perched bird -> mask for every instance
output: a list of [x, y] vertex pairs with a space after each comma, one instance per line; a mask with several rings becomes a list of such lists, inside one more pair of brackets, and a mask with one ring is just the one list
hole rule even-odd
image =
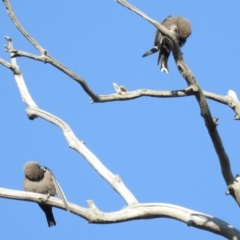
[[[158, 60], [158, 66], [160, 63], [160, 68], [161, 72], [165, 72], [167, 73], [169, 72], [168, 65], [168, 58], [171, 52], [171, 49], [169, 43], [159, 30], [157, 30], [156, 33], [154, 43], [154, 47], [143, 55], [142, 57], [145, 57], [159, 51]], [[185, 44], [187, 39], [191, 34], [191, 26], [190, 22], [186, 19], [182, 17], [176, 17], [168, 16], [167, 18], [163, 20], [162, 25], [171, 31], [177, 32], [176, 33], [179, 45], [181, 47]]]
[[[24, 190], [27, 191], [39, 193], [48, 195], [53, 196], [57, 193], [58, 195], [63, 201], [67, 210], [69, 211], [69, 210], [65, 196], [60, 187], [53, 174], [48, 168], [40, 166], [39, 163], [31, 161], [32, 162], [27, 162], [24, 166], [24, 171], [25, 175], [24, 182]], [[57, 225], [53, 215], [52, 211], [52, 207], [43, 203], [39, 204], [39, 205], [44, 212], [46, 216], [48, 224], [49, 227]]]

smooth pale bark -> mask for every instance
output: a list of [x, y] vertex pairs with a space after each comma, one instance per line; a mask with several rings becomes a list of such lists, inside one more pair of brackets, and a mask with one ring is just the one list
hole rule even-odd
[[[27, 114], [30, 120], [39, 117], [54, 124], [61, 129], [67, 141], [68, 145], [82, 155], [87, 162], [100, 174], [125, 201], [128, 205], [119, 211], [108, 213], [101, 212], [91, 200], [88, 201], [89, 208], [87, 209], [68, 202], [70, 212], [83, 218], [92, 223], [114, 223], [138, 219], [144, 219], [166, 217], [181, 221], [188, 225], [218, 234], [229, 239], [240, 239], [240, 231], [227, 223], [215, 217], [170, 204], [154, 203], [140, 204], [131, 192], [124, 184], [120, 177], [111, 173], [91, 151], [85, 146], [84, 142], [78, 139], [68, 124], [58, 117], [39, 108], [31, 96], [25, 83], [24, 78], [17, 63], [17, 57], [25, 57], [51, 64], [79, 83], [82, 88], [91, 98], [93, 102], [121, 101], [134, 99], [142, 96], [157, 97], [180, 97], [194, 95], [199, 104], [201, 113], [218, 156], [224, 178], [230, 193], [239, 205], [240, 201], [240, 177], [234, 178], [231, 171], [230, 162], [224, 149], [216, 127], [217, 123], [217, 119], [212, 117], [205, 98], [208, 98], [213, 100], [230, 106], [236, 113], [235, 119], [240, 119], [240, 105], [236, 93], [230, 89], [227, 96], [222, 96], [204, 91], [202, 91], [193, 74], [185, 62], [183, 58], [174, 34], [156, 21], [152, 19], [132, 5], [122, 0], [117, 0], [117, 2], [133, 11], [155, 26], [162, 34], [170, 39], [173, 54], [175, 61], [180, 73], [186, 81], [188, 86], [185, 90], [159, 91], [141, 89], [129, 92], [125, 87], [114, 84], [116, 93], [108, 95], [97, 95], [87, 84], [85, 80], [66, 67], [49, 55], [47, 51], [36, 41], [30, 36], [17, 19], [10, 5], [9, 0], [2, 0], [13, 22], [19, 30], [39, 52], [40, 56], [14, 49], [10, 36], [6, 38], [8, 42], [6, 49], [9, 53], [11, 57], [11, 63], [4, 60], [0, 59], [1, 64], [12, 71], [22, 99], [27, 104]], [[49, 198], [44, 195], [33, 193], [0, 188], [0, 197], [19, 200], [32, 201], [39, 203], [45, 203], [58, 208], [65, 209], [64, 203], [59, 199], [51, 197]]]

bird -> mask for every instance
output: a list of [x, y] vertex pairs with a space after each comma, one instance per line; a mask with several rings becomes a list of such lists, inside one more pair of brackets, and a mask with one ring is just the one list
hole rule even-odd
[[[23, 170], [25, 174], [23, 185], [24, 185], [24, 190], [27, 191], [38, 193], [45, 194], [49, 196], [55, 196], [57, 192], [58, 195], [63, 201], [66, 209], [69, 211], [69, 209], [66, 198], [58, 183], [55, 178], [51, 170], [46, 167], [41, 166], [38, 162], [30, 161], [29, 160], [24, 166]], [[49, 227], [57, 225], [53, 215], [52, 211], [52, 207], [43, 203], [39, 204], [40, 208], [42, 209], [46, 216], [47, 222]]]
[[[171, 31], [175, 32], [176, 34], [179, 46], [182, 47], [186, 42], [187, 38], [191, 35], [192, 31], [191, 25], [189, 21], [185, 18], [176, 16], [175, 17], [169, 16], [163, 20], [161, 24], [165, 27]], [[145, 57], [157, 52], [159, 52], [157, 64], [161, 66], [160, 67], [161, 72], [169, 73], [168, 63], [168, 59], [171, 52], [171, 49], [169, 43], [159, 30], [157, 30], [155, 36], [154, 43], [154, 47], [145, 53], [144, 53], [142, 57]]]

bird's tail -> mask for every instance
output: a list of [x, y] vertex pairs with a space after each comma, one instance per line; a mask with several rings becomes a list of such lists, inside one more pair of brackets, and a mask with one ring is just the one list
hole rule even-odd
[[168, 64], [168, 59], [171, 52], [170, 48], [167, 43], [164, 43], [164, 38], [159, 45], [159, 52], [158, 59], [158, 63], [160, 66], [161, 73], [162, 72], [169, 73]]
[[52, 207], [47, 205], [41, 204], [39, 204], [39, 205], [44, 212], [45, 213], [48, 224], [49, 227], [53, 226], [57, 225], [56, 224], [52, 211]]
[[154, 47], [142, 55], [142, 57], [145, 57], [157, 52], [158, 51], [158, 47], [156, 46]]
[[163, 48], [162, 51], [159, 52], [158, 63], [160, 66], [160, 71], [162, 72], [169, 73], [168, 65], [168, 61], [169, 53], [170, 52], [166, 51], [167, 50]]

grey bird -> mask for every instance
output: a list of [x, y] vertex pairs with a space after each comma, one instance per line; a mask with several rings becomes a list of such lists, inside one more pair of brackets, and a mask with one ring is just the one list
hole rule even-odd
[[[67, 201], [64, 194], [54, 176], [52, 172], [48, 168], [40, 166], [37, 162], [30, 161], [25, 164], [23, 169], [25, 174], [24, 183], [24, 190], [27, 191], [39, 193], [48, 195], [49, 196], [53, 196], [57, 193], [58, 195], [63, 201], [66, 209], [69, 211], [69, 208], [67, 204]], [[52, 212], [52, 207], [43, 203], [44, 204], [39, 204], [39, 205], [44, 212], [46, 216], [48, 224], [49, 227], [57, 225]]]
[[[158, 62], [157, 62], [160, 67], [161, 72], [165, 72], [167, 73], [169, 72], [168, 65], [168, 59], [171, 52], [171, 49], [169, 43], [165, 37], [163, 36], [159, 30], [157, 30], [155, 36], [154, 43], [154, 47], [145, 53], [142, 57], [145, 57], [157, 52], [159, 52], [158, 58]], [[181, 17], [176, 17], [168, 16], [161, 24], [168, 29], [172, 31], [176, 32], [177, 37], [180, 48], [181, 47], [185, 44], [187, 39], [191, 34], [192, 31], [190, 22], [185, 18]]]

